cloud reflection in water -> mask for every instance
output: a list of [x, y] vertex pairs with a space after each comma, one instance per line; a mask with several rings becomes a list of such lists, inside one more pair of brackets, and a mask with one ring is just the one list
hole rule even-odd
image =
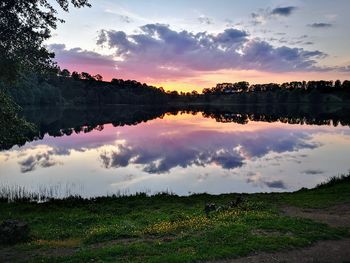
[[169, 172], [172, 168], [179, 167], [185, 168], [189, 166], [201, 166], [216, 165], [224, 169], [233, 169], [243, 166], [245, 161], [249, 159], [259, 158], [271, 152], [281, 153], [303, 149], [313, 149], [319, 146], [317, 143], [307, 141], [312, 137], [303, 131], [290, 131], [282, 129], [267, 129], [269, 130], [252, 131], [241, 131], [223, 132], [215, 130], [205, 130], [174, 133], [170, 136], [159, 136], [159, 134], [153, 134], [153, 139], [149, 140], [144, 137], [140, 139], [133, 140], [129, 140], [125, 138], [126, 144], [117, 144], [114, 149], [104, 152], [99, 156], [105, 168], [115, 168], [126, 167], [132, 164], [137, 164], [142, 165], [144, 171], [152, 174]]
[[[47, 136], [40, 140], [28, 143], [24, 146], [0, 153], [1, 179], [16, 183], [41, 184], [56, 182], [74, 182], [83, 183], [88, 196], [126, 190], [133, 192], [146, 190], [159, 191], [169, 189], [179, 194], [185, 194], [189, 192], [204, 192], [217, 193], [237, 191], [255, 192], [260, 191], [276, 191], [297, 189], [305, 186], [314, 185], [325, 179], [331, 172], [349, 169], [339, 158], [340, 154], [345, 157], [349, 149], [345, 140], [349, 140], [348, 127], [340, 127], [297, 125], [278, 123], [250, 122], [244, 125], [233, 123], [219, 123], [212, 119], [204, 118], [200, 115], [190, 115], [167, 116], [133, 126], [114, 127], [109, 124], [104, 125], [104, 130], [93, 130], [89, 133], [72, 134], [59, 137]], [[319, 160], [327, 156], [327, 163]], [[338, 154], [332, 154], [335, 148]]]

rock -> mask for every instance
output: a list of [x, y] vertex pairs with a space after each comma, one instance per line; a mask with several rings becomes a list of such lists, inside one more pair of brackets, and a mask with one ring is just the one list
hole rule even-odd
[[228, 210], [228, 207], [225, 205], [220, 205], [222, 206], [218, 206], [216, 210], [216, 212], [222, 212]]
[[243, 200], [242, 196], [238, 196], [237, 198], [229, 203], [229, 207], [232, 208], [234, 208], [241, 204], [244, 200]]
[[26, 241], [30, 238], [29, 237], [30, 229], [27, 223], [16, 220], [7, 220], [0, 224], [0, 244], [8, 245]]
[[216, 205], [213, 203], [208, 203], [206, 204], [205, 205], [204, 212], [205, 212], [207, 216], [208, 216], [211, 211], [215, 211], [216, 209]]

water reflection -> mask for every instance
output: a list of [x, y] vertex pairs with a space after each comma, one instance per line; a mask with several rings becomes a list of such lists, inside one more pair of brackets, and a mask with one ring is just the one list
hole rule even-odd
[[[25, 116], [39, 127], [39, 131], [32, 136], [32, 141], [21, 147], [15, 146], [9, 150], [0, 152], [0, 183], [26, 185], [33, 187], [40, 184], [71, 183], [85, 186], [82, 195], [89, 196], [106, 194], [127, 189], [131, 192], [148, 190], [157, 191], [168, 189], [179, 194], [187, 194], [191, 192], [208, 192], [212, 193], [235, 192], [248, 192], [294, 190], [303, 187], [311, 187], [330, 176], [347, 171], [350, 151], [350, 138], [347, 115], [345, 110], [337, 108], [319, 110], [312, 114], [312, 109], [280, 109], [280, 116], [276, 109], [263, 107], [253, 108], [198, 107], [184, 110], [162, 108], [154, 109], [143, 107], [115, 107], [102, 109], [75, 109], [45, 110], [30, 109], [25, 112]], [[318, 125], [301, 125], [312, 123]]]
[[144, 130], [142, 135], [132, 133], [130, 130], [128, 134], [121, 133], [120, 136], [124, 139], [122, 143], [117, 144], [114, 148], [105, 152], [100, 155], [104, 167], [109, 168], [125, 167], [131, 164], [137, 164], [142, 165], [144, 171], [150, 173], [164, 173], [177, 166], [184, 168], [194, 165], [203, 167], [214, 164], [224, 169], [233, 169], [242, 166], [245, 160], [262, 157], [270, 152], [280, 153], [290, 151], [297, 151], [301, 149], [313, 149], [319, 145], [313, 142], [308, 142], [312, 137], [303, 131], [289, 131], [278, 129], [259, 130], [259, 132], [253, 131], [223, 131], [211, 129], [205, 130], [201, 128], [193, 130], [193, 126], [183, 126], [178, 130], [177, 125], [168, 124], [166, 127], [154, 127]]

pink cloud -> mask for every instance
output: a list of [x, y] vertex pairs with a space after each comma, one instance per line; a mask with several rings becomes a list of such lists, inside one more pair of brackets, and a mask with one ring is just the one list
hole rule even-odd
[[61, 69], [66, 68], [70, 70], [70, 71], [87, 72], [93, 75], [95, 74], [99, 74], [103, 75], [104, 79], [109, 80], [113, 78], [113, 77], [117, 77], [116, 64], [112, 56], [108, 56], [102, 55], [96, 52], [84, 50], [80, 48], [67, 49], [64, 44], [53, 44], [48, 47], [55, 53], [55, 61], [57, 62]]

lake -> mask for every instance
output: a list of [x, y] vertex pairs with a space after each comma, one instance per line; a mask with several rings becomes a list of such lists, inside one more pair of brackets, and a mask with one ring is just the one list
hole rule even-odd
[[22, 186], [31, 191], [39, 191], [47, 188], [57, 197], [75, 194], [90, 197], [111, 194], [132, 194], [138, 192], [146, 192], [150, 194], [165, 191], [181, 195], [204, 192], [214, 194], [234, 192], [269, 192], [292, 191], [305, 187], [312, 187], [332, 176], [347, 173], [350, 167], [350, 134], [348, 110], [341, 107], [321, 108], [313, 108], [298, 105], [275, 108], [269, 105], [264, 106], [240, 107], [225, 106], [219, 107], [194, 107], [185, 109], [167, 108], [129, 107], [123, 106], [100, 109], [67, 109], [33, 108], [25, 109], [23, 115], [38, 126], [38, 132], [24, 145], [0, 151], [0, 186]]

